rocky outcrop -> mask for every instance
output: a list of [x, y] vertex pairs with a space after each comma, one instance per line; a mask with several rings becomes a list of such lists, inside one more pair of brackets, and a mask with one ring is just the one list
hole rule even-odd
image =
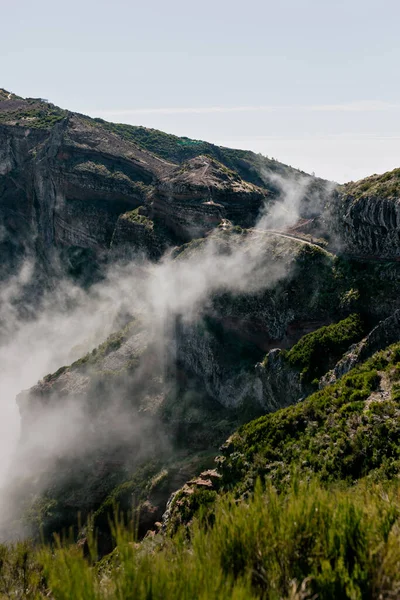
[[[240, 362], [240, 353], [236, 353], [236, 365], [234, 356], [227, 356], [226, 349], [224, 354], [224, 338], [226, 340], [223, 329], [216, 334], [217, 323], [202, 322], [193, 326], [185, 326], [181, 324], [176, 327], [176, 359], [179, 367], [194, 375], [208, 395], [221, 405], [227, 408], [236, 408], [245, 404], [250, 404], [255, 408], [260, 396], [256, 389], [254, 375], [251, 369], [246, 369]], [[238, 347], [243, 343], [239, 336], [233, 333]]]
[[350, 196], [345, 196], [340, 198], [340, 225], [341, 239], [345, 245], [345, 251], [350, 254], [363, 255], [367, 258], [400, 258], [400, 199], [395, 200], [373, 197], [362, 198], [358, 200]]
[[60, 265], [54, 260], [61, 248], [84, 248], [100, 252], [109, 248], [111, 240], [119, 215], [144, 203], [147, 186], [153, 179], [154, 173], [163, 163], [151, 157], [142, 158], [140, 151], [133, 156], [129, 156], [130, 145], [121, 143], [114, 135], [104, 135], [76, 116], [68, 116], [49, 129], [40, 130], [0, 124], [0, 146], [2, 153], [0, 164], [0, 217], [3, 231], [2, 240], [4, 248], [10, 247], [8, 254], [3, 253], [1, 271], [5, 276], [10, 270], [10, 261], [14, 271], [16, 267], [12, 249], [16, 247], [21, 261], [28, 256], [38, 263], [38, 269], [51, 264], [56, 271]]
[[337, 191], [330, 204], [328, 211], [333, 220], [329, 219], [326, 225], [332, 237], [332, 243], [338, 247], [339, 251], [371, 259], [388, 258], [400, 258], [400, 170], [397, 169], [380, 176], [376, 175], [354, 183], [347, 184]]
[[132, 260], [138, 257], [146, 257], [156, 260], [160, 258], [168, 247], [170, 240], [166, 228], [158, 221], [150, 218], [151, 211], [145, 206], [141, 206], [137, 209], [120, 215], [116, 224], [111, 243], [110, 248], [117, 256], [122, 257], [126, 260]]
[[357, 365], [363, 362], [372, 356], [375, 352], [385, 349], [390, 345], [400, 340], [400, 310], [397, 310], [393, 315], [383, 320], [360, 342], [352, 346], [349, 350], [330, 372], [325, 375], [320, 381], [319, 385], [320, 389], [334, 383]]
[[[306, 394], [300, 383], [300, 373], [285, 365], [278, 350], [290, 347], [304, 335], [330, 321], [325, 303], [326, 290], [331, 286], [335, 276], [331, 256], [322, 250], [314, 252], [313, 248], [298, 241], [271, 235], [266, 239], [258, 242], [263, 249], [260, 253], [280, 275], [275, 284], [271, 284], [266, 273], [265, 283], [257, 293], [215, 295], [205, 315], [194, 323], [178, 321], [175, 327], [176, 351], [177, 362], [186, 371], [194, 374], [209, 396], [225, 407], [234, 408], [256, 407], [269, 411], [295, 402]], [[259, 360], [272, 350], [270, 367], [261, 364]], [[339, 304], [339, 298], [332, 295], [329, 311]], [[236, 243], [234, 235], [230, 244], [243, 243], [247, 236], [240, 236]], [[202, 252], [199, 246], [192, 251]]]
[[[149, 338], [148, 333], [139, 322], [134, 320], [122, 330], [112, 335], [102, 344], [70, 365], [61, 367], [56, 372], [45, 377], [34, 386], [18, 395], [17, 400], [21, 416], [21, 439], [28, 441], [31, 431], [35, 432], [35, 422], [39, 422], [45, 412], [53, 407], [57, 410], [60, 400], [66, 403], [76, 402], [83, 415], [92, 415], [93, 419], [101, 418], [102, 411], [108, 409], [110, 389], [122, 382], [119, 397], [123, 407], [125, 400], [125, 393], [129, 393], [131, 376], [138, 388], [144, 387], [141, 380], [154, 386], [154, 381], [159, 375], [157, 368], [157, 356], [149, 347]], [[144, 396], [137, 393], [129, 402], [130, 408], [133, 412], [141, 406]], [[140, 373], [135, 372], [142, 358], [148, 368]]]
[[205, 156], [198, 156], [182, 165], [160, 182], [153, 200], [154, 214], [163, 219], [176, 235], [185, 240], [200, 237], [226, 219], [245, 227], [253, 226], [261, 209], [264, 205], [268, 197], [268, 192], [242, 180], [239, 175], [215, 160]]
[[272, 412], [295, 403], [303, 399], [309, 391], [306, 386], [302, 384], [300, 371], [290, 366], [279, 348], [269, 351], [263, 363], [256, 364], [255, 371], [259, 382], [257, 386], [260, 398], [260, 402], [267, 412]]

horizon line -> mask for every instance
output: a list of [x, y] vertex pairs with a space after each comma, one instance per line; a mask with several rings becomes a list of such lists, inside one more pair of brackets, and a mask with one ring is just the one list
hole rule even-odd
[[313, 112], [374, 112], [390, 110], [400, 110], [400, 104], [370, 100], [356, 102], [333, 104], [307, 105], [264, 105], [230, 106], [192, 107], [151, 107], [116, 109], [86, 109], [90, 113], [95, 113], [106, 116], [115, 115], [158, 114], [202, 114], [225, 113], [248, 112], [267, 112], [290, 111]]

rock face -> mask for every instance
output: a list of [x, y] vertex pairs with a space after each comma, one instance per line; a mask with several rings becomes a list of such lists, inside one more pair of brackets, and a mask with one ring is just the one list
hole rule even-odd
[[144, 203], [148, 185], [168, 167], [167, 163], [137, 149], [133, 153], [131, 146], [112, 135], [90, 126], [85, 119], [72, 115], [64, 118], [49, 130], [39, 131], [20, 127], [0, 126], [1, 147], [6, 149], [1, 158], [1, 182], [0, 209], [4, 223], [20, 221], [27, 229], [27, 239], [35, 239], [38, 257], [45, 259], [58, 246], [104, 249], [109, 247], [119, 215]]
[[321, 378], [319, 386], [321, 390], [326, 386], [334, 383], [357, 365], [363, 362], [369, 358], [376, 352], [386, 348], [400, 339], [400, 310], [396, 310], [394, 314], [380, 322], [360, 343], [354, 344], [333, 369]]
[[160, 258], [168, 247], [170, 241], [167, 230], [157, 221], [152, 220], [149, 216], [153, 212], [146, 206], [142, 206], [137, 209], [120, 215], [117, 221], [110, 245], [112, 251], [118, 255], [130, 260], [140, 255], [155, 260]]
[[269, 352], [264, 362], [256, 365], [255, 369], [259, 384], [258, 387], [260, 397], [260, 401], [267, 412], [272, 412], [295, 403], [303, 399], [307, 394], [308, 390], [302, 385], [300, 372], [289, 365], [283, 357], [281, 349], [274, 349]]
[[[180, 166], [158, 157], [110, 130], [97, 121], [53, 107], [37, 100], [0, 99], [0, 240], [2, 255], [1, 276], [14, 271], [18, 262], [28, 255], [49, 268], [60, 249], [82, 249], [101, 254], [122, 245], [136, 247], [153, 257], [158, 257], [168, 245], [204, 235], [219, 224], [225, 216], [242, 225], [252, 224], [269, 192], [242, 180], [238, 175], [210, 157], [197, 157]], [[155, 225], [153, 234], [139, 221], [125, 216], [140, 207]]]
[[[264, 287], [256, 293], [215, 295], [206, 312], [194, 323], [177, 322], [175, 327], [176, 357], [178, 365], [195, 376], [210, 397], [226, 408], [253, 407], [267, 411], [295, 402], [306, 394], [300, 383], [300, 373], [283, 364], [277, 348], [289, 348], [305, 334], [329, 322], [329, 315], [334, 306], [339, 307], [339, 298], [332, 295], [328, 307], [325, 302], [326, 289], [332, 286], [335, 276], [332, 256], [320, 249], [316, 250], [310, 245], [278, 236], [272, 235], [260, 242], [265, 261], [270, 260], [271, 272], [274, 268], [282, 275], [272, 284], [266, 276]], [[269, 367], [263, 366], [260, 361], [268, 350], [272, 352]], [[239, 236], [239, 243], [247, 236]]]
[[400, 258], [400, 168], [380, 176], [373, 176], [355, 183], [348, 184], [336, 193], [331, 204], [331, 213], [333, 220], [329, 226], [334, 228], [336, 240], [342, 252], [368, 258]]
[[204, 321], [192, 326], [177, 326], [176, 331], [176, 357], [179, 368], [193, 374], [210, 397], [226, 408], [237, 408], [250, 403], [254, 409], [261, 398], [259, 394], [255, 394], [255, 382], [253, 370], [244, 368], [240, 361], [240, 352], [236, 353], [236, 365], [234, 356], [228, 356], [229, 351], [226, 346], [234, 340], [238, 350], [243, 342], [239, 335], [235, 334], [232, 330], [228, 333], [221, 328], [217, 333], [219, 323], [215, 320], [212, 324]]
[[199, 156], [185, 163], [174, 171], [157, 186], [157, 192], [154, 196], [153, 206], [155, 216], [164, 220], [177, 236], [186, 241], [203, 235], [208, 231], [221, 223], [222, 219], [227, 219], [236, 224], [246, 227], [253, 225], [268, 196], [268, 192], [242, 180], [239, 175], [216, 161], [205, 156]]
[[346, 246], [346, 252], [373, 258], [395, 258], [400, 257], [400, 199], [395, 200], [373, 197], [362, 198], [358, 200], [351, 196], [345, 196], [340, 198], [341, 221], [341, 236]]

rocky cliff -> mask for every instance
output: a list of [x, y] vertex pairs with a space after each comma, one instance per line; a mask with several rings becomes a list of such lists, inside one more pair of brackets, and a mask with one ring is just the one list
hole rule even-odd
[[[19, 259], [29, 255], [42, 264], [51, 265], [56, 249], [90, 249], [100, 254], [124, 242], [135, 246], [137, 232], [141, 238], [139, 248], [157, 256], [167, 245], [175, 243], [175, 238], [187, 241], [216, 227], [225, 216], [242, 225], [249, 225], [254, 221], [268, 194], [268, 190], [256, 186], [211, 157], [181, 158], [181, 166], [145, 149], [141, 134], [136, 137], [102, 122], [62, 110], [39, 99], [23, 99], [2, 91], [0, 99], [0, 207], [2, 255], [8, 259], [2, 261], [2, 275], [14, 270]], [[164, 230], [157, 240], [140, 235], [140, 228], [126, 227], [127, 221], [118, 218], [140, 207], [145, 207], [148, 217]], [[73, 251], [68, 256], [73, 261]]]
[[396, 169], [383, 175], [375, 175], [354, 183], [347, 184], [337, 191], [331, 203], [331, 213], [333, 220], [330, 225], [333, 242], [341, 252], [370, 259], [388, 258], [399, 259], [400, 252], [400, 169]]

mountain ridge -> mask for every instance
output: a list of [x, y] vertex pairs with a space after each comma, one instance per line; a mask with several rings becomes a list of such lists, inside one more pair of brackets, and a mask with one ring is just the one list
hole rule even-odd
[[[135, 520], [140, 551], [151, 561], [184, 538], [189, 552], [196, 527], [209, 533], [224, 501], [242, 507], [228, 512], [237, 515], [253, 502], [284, 503], [298, 493], [308, 494], [310, 478], [321, 496], [338, 484], [347, 500], [359, 480], [395, 487], [400, 469], [398, 434], [400, 430], [399, 402], [400, 194], [397, 171], [336, 187], [254, 153], [223, 148], [138, 127], [109, 123], [60, 109], [42, 99], [22, 99], [0, 89], [0, 237], [2, 293], [0, 297], [0, 342], [6, 345], [28, 323], [48, 318], [57, 332], [57, 314], [79, 322], [82, 344], [59, 354], [67, 359], [16, 398], [23, 426], [13, 465], [13, 476], [2, 500], [5, 505], [1, 533], [8, 540], [20, 532], [39, 540], [40, 530], [48, 542], [69, 528], [76, 552], [90, 553], [92, 528], [97, 529], [97, 558], [108, 555], [98, 568], [111, 569], [124, 543], [115, 539], [112, 522], [116, 502], [127, 519]], [[348, 582], [362, 579], [345, 560], [322, 556], [300, 532], [298, 554], [306, 557], [300, 570], [307, 589], [328, 598], [360, 598]], [[287, 597], [295, 566], [288, 567], [278, 596], [269, 590], [263, 566], [257, 565], [257, 583], [252, 580], [254, 553], [248, 563], [249, 583], [245, 597]], [[316, 584], [330, 568], [341, 581], [322, 589]], [[57, 345], [72, 343], [61, 327]], [[33, 265], [19, 281], [17, 274], [31, 260]], [[99, 312], [97, 327], [88, 319], [91, 312]], [[342, 530], [335, 533], [344, 545]], [[233, 586], [239, 576], [233, 568]]]

